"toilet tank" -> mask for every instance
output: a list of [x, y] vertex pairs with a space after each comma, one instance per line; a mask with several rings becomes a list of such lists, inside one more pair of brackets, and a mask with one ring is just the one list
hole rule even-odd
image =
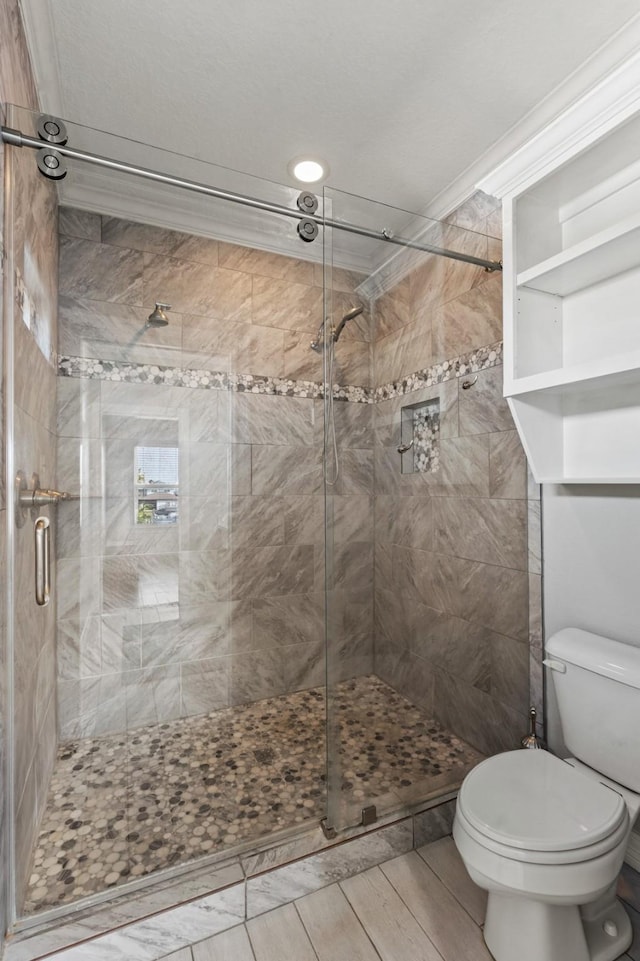
[[567, 628], [556, 633], [547, 641], [545, 663], [549, 668], [557, 700], [564, 742], [571, 754], [585, 764], [631, 790], [640, 793], [640, 648], [574, 628]]

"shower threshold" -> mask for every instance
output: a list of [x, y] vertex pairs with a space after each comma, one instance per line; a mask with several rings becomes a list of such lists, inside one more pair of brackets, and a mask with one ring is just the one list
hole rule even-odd
[[[225, 864], [240, 861], [245, 874], [264, 861], [272, 867], [275, 847], [281, 844], [280, 864], [327, 845], [318, 825], [325, 812], [325, 757], [321, 748], [325, 734], [325, 689], [316, 688], [118, 735], [79, 740], [61, 746], [37, 843], [24, 908], [24, 926], [87, 909], [106, 898], [111, 907], [119, 896], [151, 884], [180, 885], [182, 897], [198, 896], [218, 872], [224, 884]], [[421, 802], [456, 789], [465, 772], [483, 757], [477, 751], [440, 727], [376, 676], [341, 681], [335, 692], [335, 715], [340, 742], [336, 757], [341, 771], [341, 814], [343, 823], [357, 824], [363, 806], [376, 802], [380, 824], [419, 808]]]

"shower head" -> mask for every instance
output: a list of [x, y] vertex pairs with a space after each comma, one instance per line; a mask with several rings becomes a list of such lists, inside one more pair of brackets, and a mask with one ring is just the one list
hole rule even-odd
[[337, 342], [347, 322], [362, 314], [364, 310], [364, 306], [357, 306], [352, 308], [346, 313], [344, 315], [339, 323], [333, 332], [333, 339], [334, 343]]
[[165, 312], [171, 308], [170, 304], [156, 302], [155, 308], [148, 318], [145, 327], [150, 328], [157, 328], [167, 326], [169, 322]]

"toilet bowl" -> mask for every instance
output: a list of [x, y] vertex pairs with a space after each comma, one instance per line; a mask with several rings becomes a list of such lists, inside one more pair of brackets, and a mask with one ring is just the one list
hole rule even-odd
[[453, 832], [456, 845], [472, 879], [489, 893], [484, 939], [496, 961], [612, 961], [625, 952], [632, 939], [631, 923], [615, 897], [616, 881], [622, 865], [632, 823], [640, 804], [640, 798], [576, 761], [564, 761], [544, 751], [514, 751], [487, 759], [466, 777], [459, 794]]
[[543, 751], [516, 751], [488, 758], [467, 775], [460, 790], [452, 835], [472, 879], [489, 893], [483, 936], [496, 961], [613, 961], [624, 953], [632, 940], [631, 923], [614, 893], [632, 826], [640, 808], [640, 769], [637, 732], [640, 726], [640, 644], [627, 644], [576, 628], [564, 628], [546, 641], [546, 661], [555, 694], [563, 742], [571, 756], [565, 761]]

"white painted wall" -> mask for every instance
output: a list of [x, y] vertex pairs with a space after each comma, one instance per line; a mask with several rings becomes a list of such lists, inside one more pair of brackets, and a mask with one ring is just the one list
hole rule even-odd
[[[543, 560], [544, 636], [548, 638], [561, 627], [575, 626], [640, 647], [640, 485], [557, 486], [543, 485]], [[549, 671], [547, 677], [547, 731], [550, 747], [564, 754]], [[640, 838], [634, 838], [626, 858], [636, 869], [640, 868]], [[598, 724], [598, 705], [594, 705], [593, 723]], [[637, 823], [635, 833], [640, 831]]]
[[567, 486], [543, 485], [544, 621], [546, 638], [562, 627], [575, 626], [640, 647], [640, 485], [575, 485]]

